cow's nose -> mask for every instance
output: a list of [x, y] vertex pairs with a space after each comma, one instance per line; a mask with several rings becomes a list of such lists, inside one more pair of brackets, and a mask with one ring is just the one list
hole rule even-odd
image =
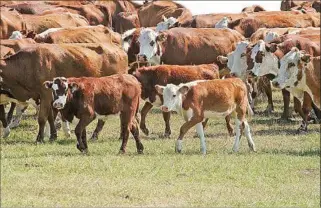
[[274, 87], [279, 87], [280, 85], [277, 81], [273, 81], [272, 83]]
[[163, 106], [160, 107], [162, 111], [167, 112], [169, 111], [168, 108], [169, 107]]
[[247, 73], [251, 76], [257, 77], [256, 76], [252, 71], [251, 71], [250, 71]]
[[53, 103], [53, 107], [59, 109], [63, 107], [64, 106], [60, 103]]
[[138, 55], [138, 61], [147, 61], [147, 56], [145, 54], [142, 54]]

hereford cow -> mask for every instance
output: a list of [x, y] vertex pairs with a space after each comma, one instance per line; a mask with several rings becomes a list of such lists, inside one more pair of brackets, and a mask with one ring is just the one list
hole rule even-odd
[[[175, 65], [161, 65], [157, 66], [143, 67], [138, 69], [134, 72], [134, 76], [139, 80], [142, 85], [142, 99], [145, 100], [145, 104], [141, 112], [141, 118], [140, 127], [144, 134], [149, 135], [149, 130], [147, 129], [145, 120], [148, 112], [154, 105], [158, 106], [162, 105], [163, 97], [159, 95], [155, 89], [155, 85], [179, 84], [193, 81], [197, 80], [218, 79], [219, 77], [219, 73], [218, 66], [214, 64], [204, 64], [202, 65], [193, 65], [195, 66], [187, 65], [183, 66]], [[169, 121], [170, 117], [170, 112], [163, 112], [163, 116], [165, 123], [165, 132], [164, 136], [169, 137], [171, 133], [170, 125]], [[229, 134], [233, 137], [233, 129], [229, 122], [230, 117], [226, 117], [227, 126]]]
[[121, 37], [118, 33], [114, 32], [110, 29], [102, 25], [96, 26], [83, 26], [79, 27], [59, 28], [52, 28], [45, 31], [41, 33], [36, 35], [34, 39], [36, 42], [55, 43], [55, 44], [62, 43], [108, 43], [121, 44]]
[[143, 61], [147, 61], [155, 65], [163, 63], [166, 64], [189, 65], [194, 64], [206, 64], [216, 62], [214, 63], [220, 64], [217, 60], [217, 55], [225, 55], [234, 50], [237, 42], [244, 40], [244, 37], [237, 32], [229, 29], [224, 29], [206, 28], [202, 29], [198, 28], [173, 28], [167, 31], [158, 33], [148, 28], [141, 30], [141, 34], [138, 40], [140, 44], [139, 60]]
[[179, 136], [177, 140], [175, 149], [178, 153], [182, 151], [182, 140], [184, 136], [190, 128], [196, 125], [196, 129], [201, 141], [201, 152], [206, 155], [206, 146], [202, 122], [205, 118], [209, 118], [213, 116], [228, 116], [235, 112], [236, 112], [236, 127], [235, 125], [236, 134], [233, 149], [236, 153], [239, 148], [239, 144], [241, 135], [244, 129], [248, 142], [248, 144], [251, 150], [256, 151], [254, 143], [250, 132], [250, 128], [245, 117], [246, 116], [247, 109], [251, 115], [252, 112], [248, 100], [247, 93], [247, 89], [243, 81], [238, 78], [228, 78], [230, 79], [218, 80], [208, 80], [196, 81], [178, 85], [168, 84], [165, 86], [156, 85], [156, 89], [164, 98], [164, 103], [161, 107], [161, 110], [165, 112], [175, 111], [184, 117], [186, 122], [181, 126]]
[[280, 60], [280, 70], [274, 82], [274, 86], [278, 87], [282, 89], [288, 89], [295, 94], [295, 95], [303, 104], [302, 110], [303, 112], [303, 121], [298, 131], [307, 131], [307, 123], [308, 115], [312, 108], [312, 101], [320, 110], [320, 82], [321, 78], [320, 69], [320, 56], [316, 57], [312, 57], [304, 51], [300, 51], [298, 48], [294, 47]]
[[95, 78], [91, 77], [71, 78], [60, 77], [54, 78], [52, 82], [48, 81], [44, 82], [45, 87], [52, 90], [53, 94], [53, 107], [58, 109], [69, 122], [72, 122], [74, 116], [78, 118], [79, 121], [75, 129], [75, 134], [77, 138], [77, 149], [84, 153], [88, 153], [88, 149], [86, 135], [86, 127], [96, 118], [107, 119], [107, 116], [115, 114], [120, 114], [121, 131], [120, 136], [122, 140], [122, 144], [120, 148], [120, 153], [125, 153], [129, 136], [129, 132], [131, 132], [136, 141], [137, 152], [142, 154], [144, 148], [139, 137], [139, 129], [135, 117], [139, 109], [139, 101], [141, 93], [140, 83], [131, 75], [113, 75], [108, 77]]
[[18, 100], [23, 102], [31, 98], [35, 100], [40, 100], [40, 107], [38, 119], [39, 126], [39, 130], [37, 138], [37, 142], [43, 142], [44, 134], [44, 126], [48, 118], [51, 131], [51, 140], [56, 139], [56, 131], [54, 127], [54, 120], [51, 108], [51, 103], [52, 97], [51, 93], [42, 86], [42, 83], [47, 80], [51, 80], [55, 77], [59, 76], [72, 77], [88, 76], [97, 77], [125, 73], [128, 65], [127, 55], [119, 46], [111, 44], [105, 43], [103, 44], [37, 44], [24, 48], [17, 53], [1, 61], [0, 68], [2, 71], [0, 74], [3, 78], [3, 82], [6, 88], [10, 89], [14, 97]]
[[190, 11], [186, 8], [180, 4], [173, 1], [153, 1], [145, 4], [138, 10], [138, 14], [141, 26], [144, 27], [154, 27], [160, 22], [163, 20], [163, 16], [168, 17], [166, 18], [172, 17], [176, 18], [179, 26], [189, 25], [192, 19], [192, 15]]

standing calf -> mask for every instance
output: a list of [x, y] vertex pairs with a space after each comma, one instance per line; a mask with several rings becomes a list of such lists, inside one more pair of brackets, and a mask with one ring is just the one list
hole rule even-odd
[[161, 110], [166, 112], [175, 111], [182, 115], [186, 122], [181, 127], [175, 150], [180, 153], [182, 149], [182, 140], [184, 136], [190, 128], [196, 125], [196, 130], [200, 138], [201, 144], [201, 152], [206, 155], [206, 146], [202, 121], [206, 118], [214, 116], [224, 116], [231, 115], [235, 110], [237, 115], [236, 120], [236, 125], [235, 129], [236, 133], [233, 149], [236, 153], [238, 151], [240, 139], [243, 129], [245, 130], [245, 135], [247, 138], [250, 149], [256, 152], [254, 143], [251, 136], [249, 125], [245, 117], [247, 108], [251, 114], [253, 113], [249, 105], [246, 86], [242, 80], [238, 78], [228, 78], [230, 79], [218, 80], [201, 80], [178, 85], [169, 84], [164, 86], [155, 85], [156, 88], [159, 93], [163, 94], [164, 99], [164, 103], [161, 107]]
[[141, 92], [140, 83], [131, 75], [127, 75], [115, 75], [98, 78], [91, 77], [71, 78], [58, 77], [53, 79], [53, 81], [48, 81], [44, 82], [45, 87], [52, 90], [54, 99], [53, 107], [59, 109], [63, 118], [71, 122], [72, 122], [74, 115], [79, 119], [75, 132], [77, 139], [77, 147], [81, 152], [85, 153], [88, 151], [86, 135], [86, 128], [95, 118], [106, 119], [108, 115], [116, 114], [120, 113], [121, 127], [121, 132], [120, 137], [122, 140], [122, 144], [120, 149], [120, 153], [126, 153], [126, 146], [130, 130], [136, 141], [136, 145], [138, 153], [143, 153], [143, 146], [139, 138], [139, 131], [137, 122], [135, 116], [138, 111]]

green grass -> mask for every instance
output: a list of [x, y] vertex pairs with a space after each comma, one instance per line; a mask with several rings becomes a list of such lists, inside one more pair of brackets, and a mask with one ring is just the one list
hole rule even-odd
[[[160, 139], [159, 135], [163, 133], [164, 124], [159, 110], [154, 108], [148, 116], [147, 123], [152, 135], [148, 137], [142, 135], [142, 139], [145, 149], [144, 155], [138, 155], [132, 137], [128, 143], [126, 155], [117, 155], [121, 143], [118, 139], [120, 126], [118, 118], [112, 116], [103, 130], [98, 141], [89, 143], [89, 155], [81, 155], [76, 148], [76, 140], [74, 135], [70, 138], [64, 138], [63, 133], [59, 130], [59, 139], [53, 144], [34, 145], [37, 129], [37, 123], [30, 115], [34, 113], [30, 110], [18, 129], [13, 130], [9, 138], [1, 140], [1, 207], [117, 207], [141, 206], [150, 207], [264, 207], [320, 207], [320, 125], [313, 124], [309, 125], [309, 133], [305, 135], [295, 135], [295, 130], [299, 127], [300, 119], [297, 115], [294, 122], [288, 123], [279, 121], [282, 103], [279, 92], [277, 93], [276, 112], [268, 116], [262, 114], [254, 116], [250, 123], [253, 136], [257, 149], [257, 153], [250, 152], [245, 138], [241, 138], [241, 147], [239, 153], [232, 153], [233, 138], [227, 136], [224, 118], [210, 119], [206, 132], [208, 154], [204, 157], [199, 150], [199, 138], [194, 138], [195, 132], [193, 128], [184, 138], [182, 154], [175, 154], [174, 145], [183, 119], [174, 114], [171, 119], [172, 133], [171, 139]], [[266, 105], [266, 100], [258, 105], [257, 111], [263, 111]], [[97, 122], [95, 120], [88, 129], [89, 137]]]

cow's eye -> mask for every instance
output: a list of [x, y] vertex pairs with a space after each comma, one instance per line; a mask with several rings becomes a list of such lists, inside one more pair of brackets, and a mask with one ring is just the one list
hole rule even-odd
[[242, 53], [241, 56], [241, 57], [245, 57], [246, 55], [246, 53]]
[[155, 42], [153, 41], [151, 41], [150, 44], [150, 46], [154, 46]]
[[174, 97], [176, 97], [175, 93], [173, 96]]
[[260, 51], [259, 53], [263, 58], [265, 55], [263, 51]]
[[293, 63], [289, 63], [288, 66], [288, 68], [294, 67], [296, 65]]

